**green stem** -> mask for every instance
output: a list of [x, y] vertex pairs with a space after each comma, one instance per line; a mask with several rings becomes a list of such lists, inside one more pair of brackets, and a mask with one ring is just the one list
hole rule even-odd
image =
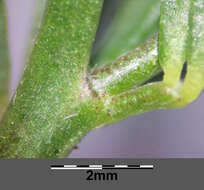
[[[1, 157], [54, 157], [62, 152], [69, 140], [67, 134], [67, 130], [71, 134], [68, 128], [70, 128], [69, 121], [65, 119], [71, 115], [76, 114], [76, 108], [80, 99], [80, 94], [82, 87], [82, 83], [90, 57], [91, 48], [94, 40], [103, 1], [101, 0], [49, 0], [40, 31], [36, 40], [30, 57], [29, 62], [26, 66], [23, 77], [15, 95], [8, 108], [0, 125], [0, 153]], [[75, 130], [74, 126], [71, 126], [72, 130]], [[76, 122], [75, 126], [79, 126]]]

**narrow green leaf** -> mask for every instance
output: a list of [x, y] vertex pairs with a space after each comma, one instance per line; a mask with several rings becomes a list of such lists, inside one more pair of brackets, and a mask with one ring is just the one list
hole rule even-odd
[[189, 32], [189, 38], [188, 43], [187, 56], [186, 61], [187, 59], [188, 65], [187, 72], [185, 81], [181, 91], [184, 100], [188, 103], [192, 101], [199, 96], [200, 92], [203, 90], [204, 86], [204, 1], [200, 0], [193, 0], [195, 1], [191, 1], [191, 5], [189, 23], [190, 27]]
[[5, 6], [5, 2], [2, 0], [0, 0], [0, 119], [8, 103], [9, 97], [9, 67], [10, 69], [8, 54], [8, 47], [7, 32], [6, 13]]
[[133, 50], [128, 52], [117, 59], [113, 63], [107, 64], [98, 69], [94, 70], [89, 77], [90, 82], [93, 89], [97, 94], [118, 94], [137, 86], [142, 84], [156, 75], [161, 71], [158, 59], [157, 41], [157, 37], [155, 36], [137, 48]]
[[[169, 0], [163, 0], [161, 6], [160, 36], [159, 41], [159, 57], [160, 63], [164, 70], [164, 83], [171, 88], [175, 90], [177, 95], [181, 96], [184, 104], [186, 104], [192, 101], [199, 95], [202, 90], [204, 86], [204, 19], [204, 1], [200, 0], [177, 0], [173, 1]], [[187, 69], [186, 77], [183, 82], [180, 80], [182, 69], [185, 62]]]
[[138, 45], [142, 43], [146, 40], [156, 32], [158, 28], [160, 1], [158, 0], [126, 0], [122, 2], [122, 3], [116, 14], [110, 27], [99, 45], [99, 47], [92, 60], [92, 64], [100, 65], [107, 64], [113, 62], [116, 58], [129, 51], [135, 49]]
[[168, 0], [162, 0], [161, 7], [160, 27], [159, 38], [159, 60], [165, 74], [163, 79], [170, 85], [175, 85], [174, 83], [178, 84], [183, 64], [186, 60], [186, 48], [190, 48], [187, 46], [188, 40], [189, 22], [190, 0], [178, 0], [174, 1]]

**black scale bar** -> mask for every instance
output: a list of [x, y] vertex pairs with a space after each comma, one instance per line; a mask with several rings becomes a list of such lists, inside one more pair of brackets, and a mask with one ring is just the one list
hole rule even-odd
[[113, 170], [118, 169], [116, 170], [122, 169], [120, 170], [125, 169], [152, 169], [155, 167], [152, 165], [52, 165], [50, 166], [52, 170], [94, 170], [111, 169], [115, 169]]

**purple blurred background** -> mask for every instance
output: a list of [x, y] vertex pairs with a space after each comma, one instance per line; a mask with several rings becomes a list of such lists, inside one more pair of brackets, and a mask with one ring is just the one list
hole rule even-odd
[[[204, 108], [204, 93], [202, 93], [200, 97], [194, 102], [185, 108], [177, 110], [168, 110], [156, 111], [128, 118], [125, 120], [109, 126], [100, 128], [91, 132], [77, 145], [78, 149], [72, 151], [72, 153], [67, 157], [72, 158], [122, 158], [163, 158], [178, 157], [182, 158], [193, 157], [204, 157], [204, 116], [203, 112]], [[31, 34], [31, 29], [32, 19], [34, 15], [34, 8], [37, 0], [6, 0], [7, 4], [8, 14], [9, 40], [12, 67], [11, 72], [12, 77], [11, 82], [11, 95], [14, 93], [22, 72], [27, 48]], [[106, 6], [111, 10], [111, 7], [115, 6], [113, 0], [106, 0]], [[112, 11], [108, 11], [108, 16], [104, 17], [112, 16]]]

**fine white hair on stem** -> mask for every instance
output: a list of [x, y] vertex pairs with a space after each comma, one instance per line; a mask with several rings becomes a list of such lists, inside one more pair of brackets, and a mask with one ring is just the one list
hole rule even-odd
[[65, 117], [65, 120], [76, 116], [79, 114], [77, 113], [73, 114], [72, 114]]

